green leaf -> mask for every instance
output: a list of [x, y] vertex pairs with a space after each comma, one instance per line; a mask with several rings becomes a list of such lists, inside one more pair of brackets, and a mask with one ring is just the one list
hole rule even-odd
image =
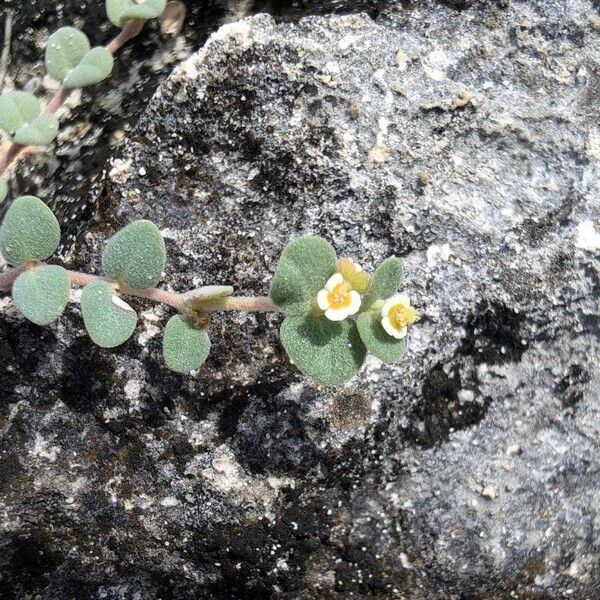
[[83, 58], [90, 51], [90, 44], [86, 35], [81, 31], [73, 27], [62, 27], [55, 32], [49, 37], [45, 54], [45, 59], [46, 69], [49, 75], [59, 81], [63, 81], [70, 71], [79, 65]]
[[28, 93], [20, 91], [14, 91], [0, 95], [0, 127], [12, 136], [13, 141], [20, 144], [42, 146], [52, 142], [58, 131], [58, 120], [54, 115], [46, 114], [40, 114], [38, 99]]
[[93, 342], [104, 348], [113, 348], [127, 341], [134, 332], [137, 322], [137, 315], [134, 310], [117, 296], [113, 294], [112, 287], [107, 281], [95, 281], [84, 287], [81, 299], [81, 308], [85, 327]]
[[114, 60], [112, 55], [105, 47], [96, 47], [90, 50], [90, 44], [86, 35], [74, 27], [63, 27], [50, 36], [46, 50], [46, 67], [49, 74], [56, 79], [62, 82], [64, 88], [80, 88], [100, 82], [111, 73]]
[[318, 293], [325, 285], [327, 281], [335, 271], [336, 265], [336, 255], [332, 246], [323, 238], [316, 236], [304, 236], [293, 241], [285, 247], [278, 264], [274, 277], [271, 289], [271, 297], [274, 303], [292, 315], [306, 314], [310, 311]]
[[49, 208], [39, 199], [33, 196], [23, 196], [16, 199], [9, 208], [0, 227], [0, 250], [8, 264], [15, 266], [33, 260], [44, 260], [54, 253], [60, 242], [60, 229], [57, 219]]
[[63, 87], [68, 88], [79, 88], [95, 84], [103, 80], [110, 75], [114, 63], [114, 59], [111, 53], [103, 47], [95, 47], [88, 52], [83, 58], [77, 67], [70, 71], [63, 81]]
[[166, 251], [164, 241], [157, 227], [151, 222], [147, 220], [139, 220], [133, 222], [117, 233], [108, 241], [102, 257], [103, 269], [110, 278], [123, 284], [127, 287], [134, 289], [142, 289], [155, 286], [159, 281], [166, 262]]
[[20, 91], [12, 91], [0, 95], [0, 127], [12, 136], [21, 127], [31, 122], [39, 116], [40, 112], [39, 103], [36, 97], [31, 94]]
[[402, 339], [397, 339], [391, 336], [386, 332], [381, 323], [381, 315], [377, 312], [369, 312], [360, 314], [357, 320], [357, 325], [360, 336], [368, 351], [376, 357], [388, 364], [393, 364], [399, 362], [402, 358], [406, 349], [406, 337]]
[[318, 383], [327, 386], [341, 385], [356, 375], [363, 363], [366, 355], [366, 349], [360, 338], [355, 324], [348, 321], [334, 322], [322, 316], [305, 315], [286, 317], [281, 327], [280, 334], [283, 345], [293, 363], [306, 375]]
[[57, 117], [52, 114], [42, 114], [31, 122], [23, 125], [17, 130], [13, 137], [14, 142], [25, 145], [42, 146], [49, 144], [57, 135], [59, 127], [59, 123]]
[[0, 204], [4, 201], [8, 194], [8, 183], [5, 178], [0, 178]]
[[48, 265], [23, 272], [13, 283], [12, 295], [15, 305], [27, 319], [39, 325], [47, 325], [55, 320], [61, 315], [69, 300], [70, 284], [68, 273], [64, 268], [54, 265]]
[[176, 372], [186, 374], [201, 367], [209, 355], [211, 344], [206, 329], [200, 329], [183, 319], [178, 315], [171, 317], [166, 326], [163, 341], [163, 353], [166, 364], [172, 370]]
[[145, 0], [144, 2], [138, 3], [133, 0], [106, 0], [106, 10], [108, 18], [116, 27], [123, 27], [129, 20], [136, 19], [146, 20], [160, 16], [164, 10], [166, 5], [166, 0]]
[[396, 292], [403, 280], [403, 270], [402, 263], [398, 258], [392, 257], [383, 261], [372, 276], [368, 287], [363, 298], [361, 310], [365, 311], [369, 309], [373, 303], [379, 300], [388, 298]]

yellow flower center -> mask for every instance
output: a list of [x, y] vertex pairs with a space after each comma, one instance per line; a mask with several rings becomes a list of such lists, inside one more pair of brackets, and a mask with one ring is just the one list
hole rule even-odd
[[397, 304], [391, 308], [388, 314], [389, 321], [395, 329], [400, 330], [412, 324], [418, 320], [420, 316], [417, 310], [409, 306], [402, 304]]
[[343, 281], [335, 286], [332, 291], [329, 292], [327, 297], [330, 307], [337, 310], [349, 307], [352, 299], [350, 293], [352, 287], [347, 281]]

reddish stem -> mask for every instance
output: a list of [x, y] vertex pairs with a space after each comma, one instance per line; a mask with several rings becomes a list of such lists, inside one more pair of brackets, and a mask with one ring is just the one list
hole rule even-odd
[[[208, 302], [203, 308], [206, 312], [223, 311], [274, 311], [278, 310], [269, 297], [229, 297], [221, 299], [216, 299], [213, 303]], [[165, 304], [183, 313], [191, 301], [189, 295], [152, 288], [137, 290], [131, 289], [124, 286], [117, 286], [118, 291], [126, 295], [147, 299], [159, 303]], [[18, 276], [29, 268], [38, 268], [45, 263], [34, 263], [30, 265], [7, 269], [0, 274], [0, 291], [9, 292]], [[105, 278], [98, 276], [76, 271], [68, 271], [69, 278], [72, 284], [79, 287], [83, 287], [95, 281], [110, 281]]]
[[[113, 55], [126, 43], [140, 33], [146, 22], [145, 20], [133, 20], [128, 22], [121, 32], [106, 45], [106, 49]], [[17, 162], [22, 150], [26, 149], [26, 146], [11, 141], [0, 154], [0, 176], [11, 166], [13, 162]], [[55, 114], [74, 90], [61, 87], [49, 101], [43, 112], [46, 114]]]
[[132, 290], [121, 286], [119, 289], [122, 293], [129, 295], [147, 299], [170, 306], [180, 311], [184, 309], [187, 300], [183, 294], [162, 290], [155, 288], [149, 288], [141, 290]]
[[146, 20], [135, 20], [129, 21], [118, 35], [106, 45], [106, 49], [113, 55], [126, 43], [138, 35], [145, 25]]
[[66, 100], [73, 90], [69, 88], [60, 88], [54, 95], [49, 102], [45, 108], [43, 113], [50, 114], [55, 114], [62, 105]]
[[14, 282], [20, 274], [26, 270], [26, 266], [20, 266], [12, 269], [8, 269], [0, 274], [0, 291], [10, 291]]

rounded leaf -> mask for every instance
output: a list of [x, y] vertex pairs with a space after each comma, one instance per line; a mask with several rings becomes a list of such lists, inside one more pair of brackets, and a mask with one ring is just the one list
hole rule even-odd
[[62, 27], [51, 35], [48, 40], [45, 55], [45, 63], [48, 74], [59, 81], [63, 81], [70, 71], [79, 65], [82, 60], [90, 50], [90, 44], [86, 35], [81, 31], [73, 27]]
[[179, 373], [186, 374], [201, 367], [209, 355], [211, 344], [207, 332], [182, 319], [178, 314], [170, 318], [165, 329], [163, 341], [163, 353], [166, 364], [172, 370]]
[[293, 241], [285, 247], [276, 269], [271, 289], [271, 298], [276, 305], [282, 308], [289, 314], [305, 314], [309, 312], [318, 293], [325, 285], [327, 281], [335, 271], [336, 265], [336, 255], [332, 246], [323, 238], [316, 236], [303, 236]]
[[23, 272], [14, 282], [12, 290], [12, 295], [15, 305], [27, 319], [39, 325], [47, 325], [57, 319], [63, 312], [69, 300], [70, 284], [68, 273], [64, 268], [54, 265], [47, 265]]
[[113, 293], [112, 286], [106, 281], [95, 281], [84, 287], [81, 299], [81, 308], [85, 327], [92, 341], [99, 346], [105, 348], [110, 348], [118, 346], [128, 340], [134, 332], [137, 322], [137, 314], [132, 308]]
[[57, 117], [52, 114], [42, 114], [31, 122], [23, 125], [16, 131], [13, 137], [14, 142], [25, 145], [42, 146], [49, 144], [57, 135], [59, 127], [59, 123]]
[[145, 20], [154, 18], [160, 16], [164, 10], [166, 5], [166, 0], [146, 0], [141, 2], [137, 2], [133, 0], [106, 0], [106, 10], [108, 18], [112, 23], [118, 27], [123, 27], [129, 20], [136, 19]]
[[332, 322], [323, 316], [304, 315], [286, 317], [281, 327], [280, 334], [283, 345], [292, 362], [306, 375], [318, 383], [327, 386], [341, 385], [356, 375], [363, 363], [366, 355], [366, 349], [360, 338], [355, 324], [347, 321]]
[[90, 50], [90, 44], [86, 35], [74, 27], [63, 27], [50, 36], [46, 50], [46, 67], [49, 74], [63, 83], [64, 88], [79, 88], [97, 83], [106, 78], [112, 70], [114, 60], [112, 55], [105, 47], [96, 47]]
[[16, 199], [9, 208], [0, 227], [0, 250], [8, 264], [15, 266], [33, 260], [44, 260], [54, 253], [60, 242], [60, 229], [57, 219], [49, 208], [39, 199], [33, 196], [23, 196]]
[[78, 65], [67, 74], [63, 81], [63, 87], [68, 88], [79, 88], [95, 84], [103, 80], [110, 75], [113, 67], [114, 61], [113, 55], [104, 47], [95, 47], [88, 52], [82, 59]]
[[385, 363], [392, 364], [399, 362], [404, 355], [406, 348], [406, 337], [402, 339], [397, 339], [389, 335], [382, 326], [380, 313], [370, 312], [359, 315], [357, 321], [357, 325], [360, 336], [368, 351], [370, 353]]
[[396, 292], [403, 280], [403, 270], [402, 263], [398, 258], [392, 257], [383, 261], [376, 270], [370, 280], [369, 285], [363, 298], [362, 306], [365, 311], [374, 303], [378, 300], [389, 298]]
[[8, 183], [5, 178], [0, 178], [0, 204], [4, 201], [8, 194]]
[[0, 95], [0, 127], [10, 135], [14, 135], [19, 128], [26, 124], [31, 122], [39, 116], [40, 112], [39, 103], [36, 97], [26, 92], [18, 91], [12, 91]]
[[112, 279], [132, 289], [142, 289], [155, 286], [159, 281], [166, 262], [166, 251], [164, 241], [156, 225], [147, 220], [139, 220], [133, 222], [117, 233], [108, 241], [102, 257], [102, 263], [105, 273]]

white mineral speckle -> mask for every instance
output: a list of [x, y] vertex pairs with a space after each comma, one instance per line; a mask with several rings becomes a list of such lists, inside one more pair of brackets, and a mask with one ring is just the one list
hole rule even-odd
[[145, 330], [140, 333], [137, 338], [139, 345], [143, 346], [147, 345], [148, 341], [157, 335], [161, 332], [160, 328], [152, 324], [148, 324]]
[[170, 496], [165, 498], [160, 502], [161, 506], [166, 507], [173, 507], [178, 505], [179, 504], [179, 500], [172, 496]]
[[589, 220], [581, 223], [577, 228], [575, 244], [576, 247], [583, 250], [592, 251], [600, 250], [600, 233], [596, 228], [593, 221]]
[[133, 400], [139, 397], [139, 395], [143, 386], [142, 382], [138, 380], [130, 380], [125, 384], [124, 389], [125, 395], [128, 400]]
[[441, 50], [434, 50], [427, 55], [423, 63], [423, 69], [430, 78], [436, 81], [442, 81], [446, 76], [446, 71], [454, 62], [448, 54]]
[[406, 71], [408, 65], [408, 61], [409, 57], [401, 48], [396, 52], [395, 59], [396, 65], [401, 72]]
[[433, 267], [439, 265], [441, 262], [448, 261], [451, 253], [450, 247], [448, 243], [441, 245], [432, 245], [428, 248], [426, 253], [427, 257], [427, 263], [429, 267]]
[[495, 500], [498, 494], [496, 487], [492, 485], [487, 485], [483, 487], [481, 494], [491, 500]]
[[50, 462], [54, 462], [60, 452], [60, 447], [51, 445], [49, 441], [45, 439], [38, 433], [36, 433], [34, 444], [31, 452], [34, 456], [46, 459]]
[[131, 176], [131, 166], [132, 162], [131, 159], [114, 159], [112, 162], [113, 166], [109, 173], [109, 177], [114, 180], [118, 183], [126, 183]]

